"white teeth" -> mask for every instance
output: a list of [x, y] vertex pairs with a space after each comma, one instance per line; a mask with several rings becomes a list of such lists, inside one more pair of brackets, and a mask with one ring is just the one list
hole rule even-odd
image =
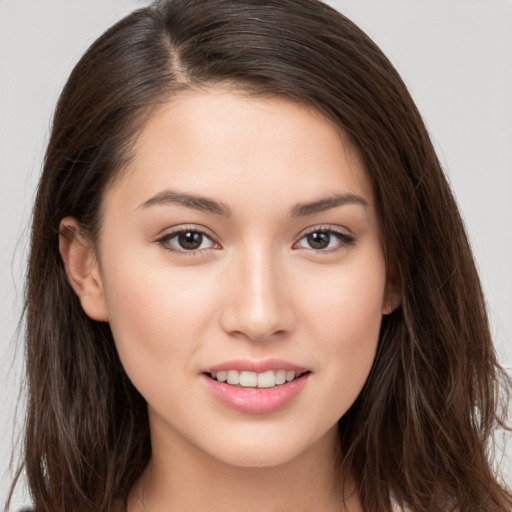
[[274, 387], [276, 384], [276, 379], [275, 372], [273, 371], [268, 371], [266, 372], [257, 374], [257, 386], [261, 388], [267, 388]]
[[286, 381], [286, 375], [287, 371], [285, 370], [278, 370], [277, 372], [276, 370], [275, 381], [276, 385], [280, 385], [285, 383]]
[[227, 372], [227, 383], [233, 385], [238, 385], [240, 381], [239, 378], [239, 372], [236, 370], [231, 370]]
[[271, 370], [263, 373], [259, 373], [248, 371], [239, 371], [235, 370], [210, 372], [210, 374], [213, 379], [221, 382], [226, 382], [231, 385], [246, 387], [271, 388], [277, 385], [281, 385], [294, 379], [303, 374], [293, 371], [284, 369], [275, 371]]
[[295, 377], [295, 372], [293, 371], [287, 371], [286, 374], [286, 380], [287, 382], [292, 381]]
[[239, 377], [239, 382], [241, 386], [246, 387], [254, 387], [257, 385], [258, 379], [258, 374], [254, 372], [246, 371], [241, 371]]

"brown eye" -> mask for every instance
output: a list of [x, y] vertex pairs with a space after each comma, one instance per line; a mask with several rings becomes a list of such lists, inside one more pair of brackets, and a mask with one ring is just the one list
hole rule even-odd
[[332, 229], [317, 229], [308, 233], [307, 233], [301, 238], [297, 244], [298, 247], [323, 252], [328, 252], [343, 248], [354, 244], [356, 240], [355, 237], [344, 232]]
[[201, 246], [203, 239], [203, 235], [202, 233], [187, 231], [189, 232], [181, 232], [176, 236], [178, 243], [180, 247], [186, 250], [197, 250]]
[[204, 249], [214, 248], [216, 245], [208, 235], [200, 230], [196, 229], [182, 229], [167, 234], [160, 238], [157, 243], [169, 251], [179, 253], [191, 255]]
[[313, 249], [324, 249], [329, 246], [330, 241], [331, 237], [330, 233], [324, 232], [315, 232], [307, 235], [306, 237], [309, 244]]

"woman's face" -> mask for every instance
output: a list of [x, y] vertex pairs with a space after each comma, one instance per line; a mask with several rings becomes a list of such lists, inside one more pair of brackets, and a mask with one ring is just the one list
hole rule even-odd
[[148, 403], [153, 442], [185, 447], [238, 466], [269, 466], [289, 461], [306, 450], [336, 440], [336, 423], [356, 399], [372, 367], [387, 294], [386, 271], [372, 189], [358, 151], [326, 119], [313, 111], [281, 99], [260, 100], [221, 90], [184, 93], [160, 109], [151, 119], [136, 143], [134, 159], [116, 183], [106, 192], [98, 253], [101, 300], [96, 306], [109, 321], [120, 357], [128, 375]]

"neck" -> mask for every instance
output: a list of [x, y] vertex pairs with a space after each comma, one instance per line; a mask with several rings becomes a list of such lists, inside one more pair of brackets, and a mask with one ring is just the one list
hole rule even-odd
[[362, 512], [356, 493], [350, 491], [342, 492], [339, 471], [336, 466], [336, 454], [340, 445], [335, 427], [313, 445], [290, 461], [269, 467], [240, 467], [231, 465], [214, 458], [192, 445], [173, 442], [164, 442], [152, 433], [153, 456], [146, 470], [132, 490], [128, 502], [128, 512], [160, 512], [177, 510], [184, 512], [203, 510], [221, 510], [225, 512], [254, 512], [258, 511], [275, 512], [284, 510], [330, 512]]

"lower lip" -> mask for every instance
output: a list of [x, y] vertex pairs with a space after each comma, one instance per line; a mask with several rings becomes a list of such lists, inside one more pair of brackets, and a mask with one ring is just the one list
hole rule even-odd
[[302, 376], [290, 382], [270, 388], [252, 388], [237, 387], [224, 383], [219, 382], [203, 374], [202, 377], [207, 387], [216, 399], [224, 405], [240, 412], [252, 414], [262, 414], [274, 412], [284, 407], [294, 399], [307, 384], [310, 373], [307, 373]]

